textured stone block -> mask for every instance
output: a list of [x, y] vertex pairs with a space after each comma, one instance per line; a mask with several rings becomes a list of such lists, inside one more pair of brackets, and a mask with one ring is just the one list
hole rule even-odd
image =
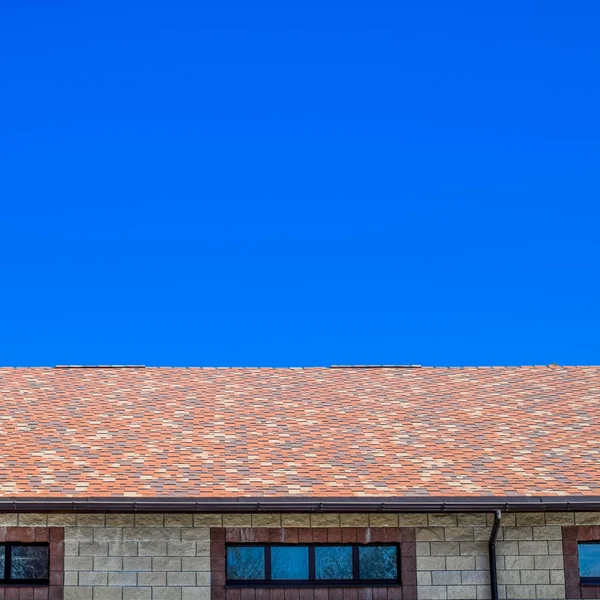
[[575, 515], [575, 525], [600, 525], [600, 512], [576, 512]]
[[518, 556], [509, 555], [504, 557], [505, 567], [506, 570], [520, 570], [535, 569], [534, 556]]
[[151, 572], [138, 572], [137, 581], [138, 586], [161, 587], [166, 586], [166, 572], [160, 572], [155, 571]]
[[460, 555], [469, 555], [473, 556], [478, 555], [487, 555], [488, 551], [488, 544], [485, 542], [459, 542], [460, 546]]
[[432, 571], [432, 581], [433, 585], [461, 585], [461, 571], [440, 570], [442, 571]]
[[487, 515], [483, 513], [460, 513], [456, 515], [457, 517], [457, 524], [459, 527], [463, 526], [472, 526], [485, 527], [487, 524]]
[[432, 582], [431, 571], [418, 571], [417, 574], [417, 586], [425, 586], [432, 585]]
[[105, 515], [103, 514], [77, 514], [77, 527], [106, 527]]
[[93, 528], [87, 527], [65, 527], [64, 534], [65, 540], [74, 541], [93, 541]]
[[323, 514], [311, 514], [311, 527], [340, 527], [340, 515], [335, 513], [325, 513]]
[[369, 527], [398, 527], [398, 514], [378, 513], [369, 514]]
[[18, 526], [47, 526], [47, 513], [20, 513], [18, 516]]
[[137, 586], [137, 574], [134, 572], [108, 572], [108, 586]]
[[93, 590], [93, 600], [121, 600], [123, 588], [113, 587], [95, 587]]
[[183, 587], [188, 586], [192, 587], [196, 585], [196, 578], [195, 573], [191, 572], [173, 571], [175, 572], [167, 572], [167, 587], [176, 586]]
[[407, 513], [403, 514], [399, 514], [398, 517], [400, 527], [427, 527], [428, 523], [427, 514], [423, 513]]
[[340, 516], [340, 527], [369, 527], [369, 515], [365, 513], [341, 513]]
[[536, 588], [537, 597], [550, 600], [551, 599], [559, 599], [565, 597], [565, 589], [563, 585], [537, 585]]
[[[488, 541], [491, 535], [492, 527], [473, 527], [473, 536], [474, 541]], [[504, 537], [503, 531], [499, 529], [497, 540], [502, 540]]]
[[417, 557], [417, 571], [424, 571], [445, 570], [445, 557], [441, 556], [437, 556], [435, 557]]
[[416, 545], [416, 555], [419, 556], [429, 556], [431, 555], [430, 544], [427, 542], [417, 542]]
[[476, 586], [448, 586], [447, 591], [447, 596], [448, 600], [472, 600], [476, 598], [477, 591]]
[[550, 583], [553, 584], [557, 585], [564, 584], [565, 582], [565, 575], [564, 570], [551, 570], [550, 573]]
[[450, 527], [445, 529], [445, 541], [474, 541], [474, 527]]
[[181, 537], [182, 541], [210, 541], [210, 528], [206, 527], [198, 527], [194, 528], [181, 528]]
[[115, 514], [106, 514], [106, 527], [134, 527], [134, 519], [135, 515], [131, 514]]
[[99, 527], [93, 529], [93, 537], [94, 541], [122, 541], [122, 528], [116, 527], [105, 527], [101, 528]]
[[424, 586], [418, 589], [418, 596], [419, 600], [447, 600], [447, 586]]
[[164, 526], [169, 527], [193, 527], [193, 514], [164, 514]]
[[210, 542], [208, 541], [200, 541], [196, 542], [196, 555], [199, 556], [209, 556], [210, 554]]
[[508, 584], [506, 587], [506, 594], [509, 599], [527, 600], [536, 598], [536, 585], [524, 585]]
[[490, 580], [490, 576], [488, 571], [478, 570], [467, 570], [461, 572], [461, 582], [464, 584], [477, 585], [477, 584], [481, 585], [488, 584]]
[[77, 541], [68, 541], [64, 542], [64, 555], [67, 556], [77, 556], [79, 553], [79, 542]]
[[127, 542], [109, 542], [109, 556], [136, 556], [138, 553], [138, 546], [137, 542], [129, 541]]
[[438, 514], [432, 513], [427, 515], [428, 519], [428, 527], [457, 527], [457, 514]]
[[93, 588], [90, 586], [64, 586], [64, 600], [93, 600]]
[[196, 556], [196, 543], [193, 541], [184, 541], [180, 542], [177, 541], [173, 542], [167, 542], [167, 556]]
[[211, 600], [211, 592], [210, 588], [182, 588], [182, 600]]
[[210, 557], [182, 557], [181, 562], [181, 571], [210, 571]]
[[520, 584], [521, 582], [520, 575], [520, 571], [498, 571], [497, 574], [499, 584]]
[[239, 514], [233, 513], [231, 514], [223, 514], [222, 518], [223, 520], [223, 527], [252, 527], [252, 514]]
[[93, 558], [93, 567], [94, 571], [119, 571], [123, 569], [123, 559], [120, 557], [103, 557], [97, 556]]
[[79, 542], [79, 552], [80, 556], [108, 556], [108, 542]]
[[549, 571], [545, 570], [522, 570], [520, 574], [522, 584], [550, 584]]
[[48, 514], [47, 518], [47, 522], [49, 527], [54, 527], [77, 526], [77, 514]]
[[142, 541], [138, 543], [138, 556], [166, 556], [167, 550], [167, 542], [163, 541]]
[[107, 586], [107, 572], [99, 571], [79, 571], [79, 585], [86, 586]]
[[548, 543], [545, 541], [518, 541], [519, 549], [519, 555], [541, 555], [548, 554]]
[[152, 589], [149, 587], [129, 587], [127, 588], [123, 588], [123, 600], [151, 600], [152, 596]]
[[441, 556], [460, 555], [460, 547], [459, 542], [430, 542], [431, 554], [433, 556]]
[[182, 589], [179, 587], [154, 587], [153, 590], [153, 600], [181, 600], [182, 594]]
[[[476, 596], [477, 600], [491, 600], [491, 590], [489, 586], [485, 585], [476, 585]], [[499, 598], [506, 598], [505, 590], [505, 586], [500, 586], [504, 591], [504, 595], [499, 591]]]
[[517, 527], [507, 527], [503, 528], [503, 537], [504, 541], [525, 540], [533, 540], [533, 528], [529, 526], [519, 526]]
[[164, 527], [164, 515], [160, 513], [157, 514], [153, 513], [138, 513], [134, 515], [134, 527], [142, 528], [143, 527]]
[[562, 531], [561, 526], [545, 526], [543, 527], [533, 527], [533, 540], [562, 540]]
[[211, 572], [209, 571], [206, 571], [202, 572], [196, 572], [196, 585], [199, 586], [210, 586], [211, 584]]
[[444, 541], [445, 532], [444, 528], [440, 527], [430, 527], [425, 528], [416, 528], [415, 533], [417, 541]]
[[179, 557], [154, 557], [152, 560], [152, 570], [157, 571], [177, 571], [182, 570], [182, 559]]
[[534, 512], [529, 513], [516, 513], [516, 526], [545, 526], [545, 514], [542, 512], [536, 513]]
[[548, 554], [555, 555], [562, 555], [563, 553], [562, 545], [562, 541], [549, 541], [548, 544]]
[[559, 555], [551, 555], [539, 556], [539, 555], [534, 557], [534, 569], [563, 569], [564, 565], [563, 561], [563, 557]]
[[573, 525], [575, 522], [575, 513], [571, 512], [562, 512], [556, 513], [548, 512], [545, 516], [546, 525]]
[[78, 584], [78, 572], [76, 571], [65, 571], [64, 574], [64, 585], [69, 586], [77, 586]]
[[193, 518], [194, 527], [222, 527], [223, 520], [221, 514], [194, 514], [194, 520]]
[[123, 557], [123, 570], [128, 571], [152, 571], [152, 557]]
[[507, 542], [506, 540], [502, 542], [497, 542], [496, 545], [497, 553], [500, 555], [518, 555], [519, 551], [518, 550], [518, 542], [516, 541]]
[[181, 528], [151, 527], [129, 528], [123, 528], [123, 541], [177, 541], [181, 539]]
[[64, 559], [64, 567], [65, 571], [72, 571], [93, 570], [93, 559], [91, 556], [87, 557], [77, 556], [78, 557], [66, 556]]
[[446, 559], [446, 568], [449, 570], [458, 570], [462, 571], [475, 570], [475, 557], [471, 556], [447, 556]]

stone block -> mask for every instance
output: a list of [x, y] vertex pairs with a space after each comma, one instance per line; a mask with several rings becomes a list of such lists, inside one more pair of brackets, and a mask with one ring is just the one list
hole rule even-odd
[[548, 541], [548, 554], [553, 555], [562, 555], [563, 553], [562, 545], [562, 541], [558, 541], [554, 540], [555, 541]]
[[45, 513], [20, 513], [18, 516], [18, 526], [47, 526], [47, 519], [48, 515]]
[[152, 600], [181, 600], [182, 596], [182, 587], [154, 587], [152, 591]]
[[197, 527], [193, 528], [181, 528], [181, 541], [210, 541], [210, 528], [206, 527]]
[[138, 586], [162, 587], [166, 586], [166, 572], [160, 572], [154, 571], [152, 572], [138, 572], [137, 577], [137, 582]]
[[565, 582], [565, 575], [564, 570], [551, 570], [550, 573], [550, 583], [556, 585], [564, 584]]
[[534, 569], [563, 569], [564, 567], [563, 557], [559, 555], [547, 555], [541, 556], [539, 555], [534, 557]]
[[542, 598], [550, 600], [553, 599], [560, 599], [565, 597], [565, 590], [564, 585], [554, 585], [540, 585], [536, 586], [536, 592], [538, 598]]
[[182, 600], [210, 600], [211, 594], [210, 588], [182, 588]]
[[460, 586], [448, 586], [447, 592], [447, 596], [448, 600], [472, 600], [476, 598], [476, 586], [472, 586], [468, 585], [466, 586], [462, 585]]
[[461, 580], [462, 584], [481, 585], [489, 584], [490, 580], [490, 576], [488, 571], [478, 570], [468, 570], [464, 571], [461, 571]]
[[193, 527], [193, 514], [164, 514], [164, 526], [169, 527]]
[[79, 542], [79, 552], [80, 556], [108, 556], [108, 542]]
[[521, 582], [520, 575], [520, 571], [508, 571], [497, 571], [498, 584], [520, 584]]
[[138, 546], [137, 542], [129, 541], [127, 542], [109, 542], [109, 556], [137, 556], [138, 552]]
[[167, 550], [167, 542], [163, 541], [142, 541], [138, 543], [138, 556], [166, 556]]
[[93, 528], [89, 527], [65, 527], [64, 531], [65, 533], [65, 540], [74, 541], [93, 541]]
[[122, 528], [116, 527], [106, 527], [100, 528], [93, 528], [93, 537], [94, 541], [122, 541]]
[[54, 527], [77, 526], [77, 514], [61, 514], [57, 513], [55, 514], [48, 514], [47, 518], [48, 526], [50, 527]]
[[461, 513], [457, 515], [457, 526], [468, 526], [485, 527], [487, 524], [487, 515], [483, 513]]
[[154, 557], [152, 560], [152, 571], [178, 571], [182, 570], [182, 559], [179, 557]]
[[79, 582], [78, 581], [78, 572], [76, 571], [65, 571], [64, 574], [64, 585], [67, 586], [77, 586]]
[[196, 572], [196, 585], [199, 586], [210, 586], [211, 582], [211, 574], [208, 570], [203, 572]]
[[459, 542], [460, 546], [460, 555], [469, 555], [474, 556], [479, 555], [483, 555], [487, 556], [488, 552], [488, 544], [485, 542]]
[[67, 556], [77, 556], [79, 553], [79, 542], [77, 541], [68, 541], [64, 542], [64, 555]]
[[433, 585], [461, 585], [461, 571], [442, 570], [440, 571], [431, 571]]
[[519, 555], [541, 555], [548, 554], [548, 542], [544, 541], [518, 541], [519, 549]]
[[417, 557], [417, 571], [426, 571], [441, 570], [445, 570], [446, 567], [445, 562], [445, 557], [441, 556], [436, 557]]
[[[491, 591], [489, 585], [476, 585], [476, 591], [477, 595], [476, 596], [477, 600], [491, 600]], [[502, 597], [499, 593], [500, 599]], [[505, 586], [499, 586], [503, 588]], [[504, 596], [505, 598], [505, 593]]]
[[428, 517], [428, 527], [457, 527], [457, 514], [438, 514], [432, 513], [427, 515]]
[[174, 586], [183, 587], [187, 586], [190, 587], [194, 587], [196, 584], [196, 574], [192, 572], [173, 571], [175, 572], [167, 572], [167, 586], [170, 587]]
[[[473, 537], [474, 541], [488, 541], [491, 535], [492, 529], [491, 527], [473, 527]], [[501, 528], [498, 532], [497, 540], [504, 539], [504, 534]]]
[[93, 588], [90, 586], [64, 586], [64, 600], [93, 600]]
[[430, 542], [431, 554], [433, 556], [441, 556], [460, 555], [460, 547], [459, 542]]
[[398, 515], [399, 525], [401, 527], [427, 527], [428, 523], [427, 514], [423, 513], [405, 513]]
[[322, 514], [311, 514], [311, 527], [340, 527], [340, 515], [335, 513], [326, 513]]
[[135, 515], [131, 514], [106, 514], [106, 527], [134, 527], [134, 519]]
[[137, 586], [137, 572], [108, 572], [108, 586]]
[[373, 513], [369, 515], [369, 527], [398, 527], [398, 514], [382, 513]]
[[95, 587], [93, 590], [93, 600], [122, 600], [122, 592], [123, 588], [115, 587]]
[[561, 512], [555, 513], [549, 512], [545, 514], [546, 525], [573, 525], [575, 522], [575, 513], [571, 512]]
[[464, 571], [475, 570], [475, 557], [471, 556], [447, 556], [446, 559], [446, 568], [449, 570], [457, 570]]
[[230, 514], [223, 514], [223, 527], [252, 527], [252, 514], [240, 514], [232, 513]]
[[90, 556], [84, 556], [86, 557], [78, 556], [77, 557], [71, 556], [65, 556], [64, 559], [64, 571], [74, 571], [93, 570], [93, 558]]
[[197, 542], [196, 543], [196, 556], [209, 556], [210, 554], [210, 542], [208, 541], [199, 541]]
[[506, 570], [520, 570], [535, 569], [534, 556], [524, 556], [516, 555], [518, 556], [509, 555], [504, 557], [505, 567]]
[[447, 600], [447, 586], [435, 586], [424, 586], [418, 589], [418, 596], [419, 600]]
[[[194, 527], [222, 527], [223, 525], [222, 514], [212, 514], [194, 514], [194, 520], [193, 518]], [[154, 598], [153, 600], [158, 600]]]
[[600, 512], [576, 512], [575, 515], [575, 525], [600, 525]]
[[151, 600], [152, 596], [152, 588], [148, 587], [127, 587], [123, 589], [123, 600]]
[[94, 571], [119, 571], [123, 569], [123, 559], [120, 557], [113, 557], [97, 556], [93, 558], [93, 567]]
[[160, 513], [156, 514], [152, 513], [139, 513], [134, 515], [134, 527], [164, 527], [164, 515]]
[[14, 513], [0, 513], [0, 526], [18, 526], [18, 514]]
[[505, 527], [503, 530], [503, 537], [504, 541], [525, 540], [533, 540], [533, 528], [529, 526], [519, 526], [517, 527]]
[[369, 527], [369, 515], [365, 513], [341, 513], [340, 516], [340, 527]]
[[103, 514], [77, 514], [77, 527], [106, 527], [105, 515]]
[[416, 542], [416, 555], [419, 556], [431, 556], [430, 545], [428, 542]]
[[152, 557], [142, 556], [144, 557], [125, 557], [123, 560], [123, 571], [152, 571]]
[[550, 584], [549, 571], [545, 570], [522, 570], [520, 574], [522, 584]]
[[545, 526], [545, 514], [542, 512], [530, 512], [528, 513], [516, 513], [516, 526]]
[[445, 529], [445, 541], [474, 541], [474, 527], [450, 527]]
[[86, 586], [107, 586], [107, 572], [99, 571], [79, 571], [79, 585]]
[[502, 555], [518, 555], [518, 542], [514, 541], [506, 542], [508, 541], [496, 542], [497, 554]]
[[177, 541], [181, 540], [181, 536], [182, 528], [152, 527], [131, 528], [127, 527], [123, 529], [123, 541]]
[[444, 534], [445, 530], [441, 527], [430, 527], [425, 528], [416, 528], [415, 533], [417, 542], [424, 541], [444, 541]]
[[545, 526], [543, 527], [533, 527], [533, 540], [562, 540], [562, 530], [561, 526]]
[[431, 571], [418, 571], [417, 574], [417, 586], [427, 586], [432, 585], [432, 580]]
[[193, 541], [184, 541], [180, 542], [177, 541], [173, 542], [167, 542], [167, 556], [196, 556], [196, 543]]
[[536, 585], [531, 585], [509, 584], [506, 587], [506, 594], [508, 599], [528, 600], [536, 598]]
[[210, 557], [183, 557], [181, 560], [181, 571], [210, 571]]

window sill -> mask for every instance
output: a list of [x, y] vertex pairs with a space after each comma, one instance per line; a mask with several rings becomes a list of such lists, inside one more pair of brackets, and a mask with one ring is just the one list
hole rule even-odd
[[378, 582], [378, 583], [361, 582], [349, 581], [345, 583], [338, 583], [316, 582], [311, 582], [305, 583], [227, 583], [224, 589], [255, 589], [260, 588], [279, 589], [283, 588], [294, 589], [305, 588], [309, 589], [322, 588], [355, 588], [394, 587], [401, 587], [402, 583], [397, 581], [393, 582], [385, 583]]

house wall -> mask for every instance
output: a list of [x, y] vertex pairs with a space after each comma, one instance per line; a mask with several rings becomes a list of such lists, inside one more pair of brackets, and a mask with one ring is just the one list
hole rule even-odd
[[[62, 514], [2, 513], [0, 517], [0, 527], [64, 527], [64, 600], [214, 600], [223, 596], [221, 584], [211, 589], [211, 528], [300, 528], [326, 528], [332, 531], [338, 528], [404, 528], [413, 530], [416, 543], [416, 579], [418, 600], [485, 599], [490, 598], [488, 554], [488, 543], [493, 517], [485, 514], [224, 514]], [[501, 598], [509, 600], [583, 598], [594, 597], [570, 580], [565, 588], [565, 560], [568, 573], [573, 559], [573, 539], [576, 531], [600, 539], [600, 527], [586, 527], [600, 525], [600, 513], [519, 513], [503, 515], [497, 543], [499, 592]], [[226, 600], [237, 600], [241, 593], [237, 591]], [[243, 600], [253, 600], [249, 594], [242, 594]], [[0, 600], [5, 597], [0, 585]], [[4, 600], [20, 600], [13, 596]], [[279, 598], [280, 590], [271, 599]]]

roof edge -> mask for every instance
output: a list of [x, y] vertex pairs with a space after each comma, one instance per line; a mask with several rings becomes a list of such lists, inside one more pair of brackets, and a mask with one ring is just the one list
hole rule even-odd
[[73, 512], [78, 513], [123, 512], [128, 513], [143, 512], [166, 513], [180, 512], [195, 513], [290, 513], [317, 513], [321, 512], [354, 513], [361, 512], [384, 513], [435, 512], [439, 513], [460, 512], [491, 512], [497, 510], [512, 512], [577, 511], [600, 511], [600, 496], [528, 496], [490, 497], [405, 497], [315, 498], [299, 497], [277, 498], [151, 498], [124, 498], [120, 497], [90, 498], [0, 498], [0, 513], [15, 512]]

